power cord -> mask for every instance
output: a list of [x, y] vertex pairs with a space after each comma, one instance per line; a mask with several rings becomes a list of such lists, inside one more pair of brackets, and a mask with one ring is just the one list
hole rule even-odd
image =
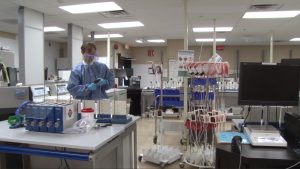
[[242, 146], [240, 146], [240, 150], [241, 150], [240, 152], [239, 165], [238, 169], [241, 169], [242, 164]]
[[247, 110], [247, 114], [245, 118], [243, 123], [242, 124], [241, 129], [241, 133], [244, 129], [244, 127], [247, 119], [249, 115], [251, 110], [251, 106], [249, 105]]
[[287, 168], [285, 169], [290, 169], [296, 167], [299, 163], [300, 165], [300, 161]]
[[277, 109], [277, 105], [275, 106], [276, 110], [276, 122], [278, 122], [278, 114]]
[[238, 169], [241, 169], [242, 163], [242, 140], [243, 140], [241, 136], [235, 136], [232, 138], [231, 145], [231, 151], [234, 153], [239, 153], [239, 162]]

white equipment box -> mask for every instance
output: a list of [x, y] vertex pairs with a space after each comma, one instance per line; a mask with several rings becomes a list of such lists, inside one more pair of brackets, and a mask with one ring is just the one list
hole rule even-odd
[[244, 130], [249, 138], [251, 145], [256, 146], [278, 147], [287, 147], [287, 143], [284, 139], [280, 134], [278, 130], [272, 126], [267, 126], [252, 125], [248, 125]]

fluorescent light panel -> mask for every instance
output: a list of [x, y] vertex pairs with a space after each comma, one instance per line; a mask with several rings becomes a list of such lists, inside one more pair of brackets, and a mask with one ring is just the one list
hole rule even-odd
[[137, 40], [134, 42], [139, 43], [144, 43], [144, 41], [142, 40]]
[[161, 39], [150, 39], [146, 41], [149, 41], [147, 42], [154, 43], [165, 43], [165, 40]]
[[[196, 39], [196, 42], [213, 42], [213, 39], [203, 38], [198, 38], [200, 39]], [[227, 40], [223, 38], [218, 38], [217, 37], [216, 42], [224, 42]]]
[[[213, 27], [195, 27], [194, 29], [193, 27], [193, 32], [213, 32]], [[227, 32], [232, 31], [233, 27], [216, 27], [216, 32]]]
[[300, 38], [293, 38], [291, 39], [289, 40], [291, 41], [300, 41]]
[[76, 5], [60, 6], [59, 8], [63, 9], [64, 10], [73, 14], [86, 13], [94, 13], [99, 12], [112, 11], [121, 10], [123, 9], [114, 2], [100, 2], [102, 3], [98, 3], [80, 4]]
[[300, 12], [300, 11], [267, 11], [265, 12], [246, 12], [243, 17], [243, 18], [248, 19], [261, 19], [268, 18], [266, 19], [271, 18], [289, 18], [297, 16]]
[[53, 26], [49, 26], [51, 27], [44, 27], [44, 32], [51, 32], [64, 31], [65, 29], [59, 27]]
[[[93, 36], [95, 37], [94, 38], [98, 39], [103, 38], [108, 38], [108, 34], [97, 34]], [[124, 36], [120, 34], [110, 34], [110, 38], [119, 38]], [[88, 35], [88, 37], [91, 37], [91, 35]]]
[[110, 23], [106, 23], [98, 24], [99, 26], [107, 29], [120, 28], [125, 28], [136, 27], [140, 27], [145, 25], [139, 21], [133, 21], [131, 22], [120, 22]]

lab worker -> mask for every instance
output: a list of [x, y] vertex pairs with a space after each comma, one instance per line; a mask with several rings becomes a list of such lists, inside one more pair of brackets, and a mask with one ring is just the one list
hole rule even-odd
[[95, 44], [91, 43], [87, 43], [81, 47], [81, 51], [83, 54], [83, 61], [74, 67], [72, 71], [70, 76], [69, 81], [67, 88], [70, 93], [75, 99], [92, 100], [98, 100], [108, 98], [105, 91], [113, 87], [114, 85], [114, 76], [112, 72], [108, 68], [105, 64], [95, 61], [96, 53], [96, 48]]

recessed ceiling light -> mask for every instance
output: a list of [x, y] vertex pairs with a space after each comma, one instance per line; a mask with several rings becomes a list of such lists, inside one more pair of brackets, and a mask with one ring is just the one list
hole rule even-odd
[[149, 41], [147, 42], [154, 43], [165, 43], [165, 40], [161, 39], [150, 39], [146, 41]]
[[107, 29], [120, 28], [138, 27], [144, 26], [144, 24], [139, 21], [133, 21], [131, 22], [122, 22], [106, 23], [98, 24], [99, 26]]
[[300, 12], [300, 11], [266, 11], [264, 12], [246, 12], [243, 17], [243, 18], [248, 19], [259, 19], [276, 18], [289, 18], [297, 16]]
[[[195, 42], [213, 42], [213, 39], [205, 38], [200, 38], [195, 40], [197, 41]], [[216, 42], [224, 42], [227, 40], [224, 38], [218, 38], [217, 37]]]
[[289, 40], [291, 41], [300, 41], [300, 38], [293, 38], [291, 39]]
[[[97, 34], [93, 36], [95, 37], [94, 38], [98, 39], [103, 38], [108, 38], [108, 34]], [[119, 38], [124, 36], [120, 34], [110, 34], [110, 36], [109, 34], [110, 38]], [[91, 35], [88, 35], [88, 37], [91, 37]]]
[[123, 9], [114, 2], [100, 2], [102, 3], [98, 3], [80, 4], [76, 5], [60, 6], [59, 8], [63, 9], [64, 10], [74, 14], [85, 13], [94, 13], [99, 12], [112, 11], [121, 10]]
[[49, 26], [51, 27], [44, 27], [44, 32], [53, 32], [60, 31], [64, 31], [65, 29], [59, 27], [53, 26]]
[[134, 42], [139, 43], [144, 43], [144, 41], [140, 39], [141, 40], [137, 40]]
[[[195, 27], [194, 29], [193, 27], [193, 32], [213, 32], [213, 27]], [[233, 27], [216, 27], [216, 32], [227, 32], [232, 31]]]

